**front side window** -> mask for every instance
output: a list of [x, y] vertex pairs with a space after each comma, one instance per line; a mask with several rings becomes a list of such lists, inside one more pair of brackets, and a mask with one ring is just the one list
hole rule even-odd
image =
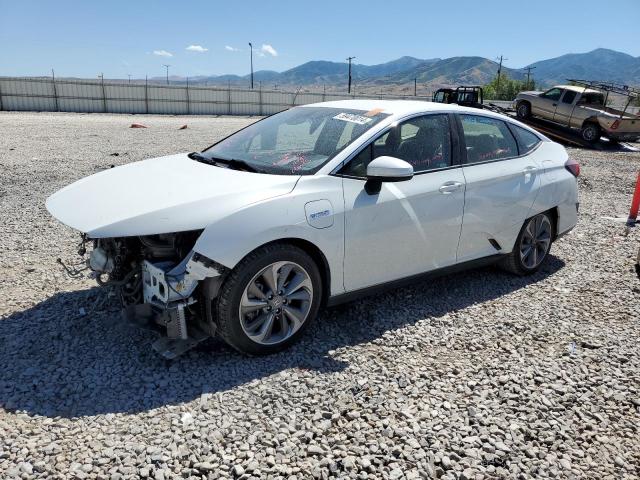
[[367, 111], [350, 109], [323, 107], [296, 107], [269, 117], [253, 124], [207, 149], [202, 155], [208, 159], [225, 161], [236, 160], [242, 161], [258, 172], [285, 175], [302, 175], [314, 173], [352, 142], [388, 116], [378, 110]]
[[355, 157], [341, 170], [339, 174], [358, 177], [366, 177], [366, 170], [370, 161], [381, 156], [390, 156], [404, 160], [412, 165], [416, 173], [447, 167], [451, 165], [451, 139], [448, 115], [444, 114], [434, 114], [413, 118], [401, 123], [388, 131], [370, 144]]
[[577, 92], [572, 90], [565, 90], [564, 96], [562, 98], [562, 102], [566, 104], [572, 104], [577, 94]]
[[482, 116], [470, 115], [460, 115], [466, 147], [467, 158], [466, 163], [476, 163], [503, 159], [518, 156], [518, 151], [516, 141], [505, 123], [500, 120]]
[[539, 137], [533, 133], [523, 128], [513, 124], [509, 124], [515, 134], [518, 142], [520, 154], [524, 154], [529, 152], [533, 150], [541, 141]]
[[541, 97], [545, 98], [550, 100], [557, 101], [559, 100], [563, 90], [559, 88], [552, 88], [546, 92], [541, 95]]

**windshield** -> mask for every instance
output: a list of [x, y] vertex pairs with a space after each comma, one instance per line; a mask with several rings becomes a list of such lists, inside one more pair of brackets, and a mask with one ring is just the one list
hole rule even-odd
[[263, 119], [210, 147], [201, 155], [209, 159], [234, 160], [242, 162], [258, 172], [287, 175], [306, 175], [314, 173], [352, 142], [372, 127], [388, 116], [378, 109], [369, 111], [326, 107], [297, 107]]

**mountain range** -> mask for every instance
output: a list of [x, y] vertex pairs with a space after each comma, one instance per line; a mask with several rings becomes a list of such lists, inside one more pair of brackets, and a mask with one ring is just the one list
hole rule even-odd
[[[476, 56], [424, 59], [404, 56], [395, 60], [375, 65], [352, 64], [352, 81], [359, 87], [369, 87], [413, 84], [414, 80], [423, 85], [435, 86], [458, 85], [483, 85], [495, 78], [499, 65], [495, 61]], [[586, 53], [572, 53], [549, 59], [539, 61], [527, 66], [532, 68], [531, 73], [538, 86], [546, 86], [566, 82], [567, 78], [577, 78], [612, 81], [632, 85], [640, 85], [640, 57], [634, 57], [628, 54], [604, 48], [600, 48]], [[314, 60], [282, 72], [263, 70], [254, 72], [254, 83], [270, 87], [274, 85], [281, 86], [327, 87], [344, 86], [347, 81], [348, 64], [344, 62]], [[247, 85], [251, 76], [221, 75], [190, 78], [190, 82], [201, 84], [220, 84]], [[509, 68], [503, 65], [502, 71], [511, 78], [521, 80], [526, 78], [525, 70]], [[174, 82], [180, 83], [181, 78], [174, 78]]]

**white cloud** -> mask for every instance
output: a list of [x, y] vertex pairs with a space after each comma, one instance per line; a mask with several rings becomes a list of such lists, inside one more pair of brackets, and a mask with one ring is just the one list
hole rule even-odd
[[153, 53], [155, 55], [165, 57], [173, 57], [173, 54], [165, 50], [154, 50]]
[[225, 50], [233, 52], [240, 51], [240, 49], [239, 48], [235, 48], [231, 46], [227, 45], [225, 46]]
[[204, 53], [208, 51], [208, 48], [206, 48], [200, 45], [190, 45], [185, 49], [188, 51], [196, 52], [200, 53]]
[[263, 44], [261, 48], [261, 52], [264, 53], [268, 54], [275, 57], [278, 56], [278, 52], [269, 44]]

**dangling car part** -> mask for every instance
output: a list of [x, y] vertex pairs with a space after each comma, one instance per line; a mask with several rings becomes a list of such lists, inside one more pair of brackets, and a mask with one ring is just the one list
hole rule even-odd
[[500, 261], [504, 268], [519, 275], [532, 274], [543, 265], [554, 240], [572, 229], [577, 221], [577, 164], [568, 159], [565, 149], [513, 119], [489, 111], [418, 101], [352, 100], [296, 107], [256, 122], [199, 153], [171, 155], [106, 170], [76, 182], [50, 196], [46, 206], [53, 216], [83, 234], [82, 253], [86, 242], [92, 245], [87, 263], [99, 284], [118, 291], [128, 321], [162, 333], [154, 348], [170, 359], [215, 334], [240, 351], [251, 355], [278, 352], [299, 339], [323, 306], [335, 304], [422, 276], [439, 274], [479, 264]]

